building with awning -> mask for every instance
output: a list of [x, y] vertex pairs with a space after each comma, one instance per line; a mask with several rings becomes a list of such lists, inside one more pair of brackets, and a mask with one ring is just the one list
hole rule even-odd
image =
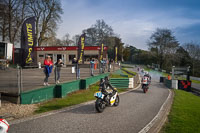
[[[47, 55], [51, 56], [51, 57], [54, 63], [55, 62], [59, 59], [62, 59], [65, 65], [66, 64], [72, 64], [72, 62], [73, 58], [77, 58], [77, 52], [78, 46], [50, 46], [52, 47], [47, 46], [43, 47], [41, 46], [39, 47], [34, 47], [35, 57], [37, 64], [39, 61], [42, 65], [44, 61], [44, 60]], [[99, 46], [85, 46], [84, 51], [84, 64], [88, 64], [92, 58], [93, 59], [99, 60], [100, 56], [101, 47]], [[107, 52], [108, 48], [107, 46], [104, 46], [103, 58], [108, 58]]]

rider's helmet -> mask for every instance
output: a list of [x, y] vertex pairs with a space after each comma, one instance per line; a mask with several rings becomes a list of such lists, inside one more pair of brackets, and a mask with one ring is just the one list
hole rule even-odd
[[109, 81], [109, 80], [108, 76], [105, 76], [105, 79], [104, 77], [105, 81]]

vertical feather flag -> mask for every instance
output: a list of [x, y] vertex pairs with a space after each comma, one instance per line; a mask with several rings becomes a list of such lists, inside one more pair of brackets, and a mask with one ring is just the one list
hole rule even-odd
[[100, 60], [99, 58], [100, 61], [103, 60], [104, 47], [104, 46], [103, 42], [101, 45], [101, 48], [100, 51], [101, 49], [100, 54]]
[[118, 60], [117, 55], [118, 57], [118, 48], [119, 47], [115, 46], [115, 62], [116, 64]]
[[33, 63], [34, 59], [34, 48], [33, 48], [35, 45], [36, 40], [35, 35], [35, 17], [31, 17], [27, 19], [26, 19], [23, 24], [22, 26], [21, 35], [21, 47], [23, 51], [22, 64], [22, 66], [26, 66], [25, 65]]
[[81, 35], [79, 39], [78, 46], [78, 57], [77, 60], [78, 58], [78, 63], [82, 63], [80, 62], [84, 63], [84, 54], [85, 40], [85, 33]]

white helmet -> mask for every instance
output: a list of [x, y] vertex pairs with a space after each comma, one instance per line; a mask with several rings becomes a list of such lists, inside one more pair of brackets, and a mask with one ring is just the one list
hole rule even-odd
[[145, 71], [145, 75], [148, 75], [149, 74], [148, 71]]

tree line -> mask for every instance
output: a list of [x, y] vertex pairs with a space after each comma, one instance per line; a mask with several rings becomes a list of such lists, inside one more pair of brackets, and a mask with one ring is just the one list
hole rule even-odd
[[148, 41], [147, 46], [150, 49], [147, 51], [138, 49], [134, 47], [129, 45], [125, 46], [124, 51], [124, 60], [132, 63], [148, 65], [156, 64], [161, 67], [159, 68], [165, 70], [169, 72], [171, 72], [173, 66], [178, 67], [186, 67], [190, 66], [191, 70], [191, 74], [194, 76], [200, 76], [200, 46], [197, 42], [193, 42], [185, 43], [181, 45], [177, 40], [170, 29], [162, 29], [158, 28], [151, 36]]

